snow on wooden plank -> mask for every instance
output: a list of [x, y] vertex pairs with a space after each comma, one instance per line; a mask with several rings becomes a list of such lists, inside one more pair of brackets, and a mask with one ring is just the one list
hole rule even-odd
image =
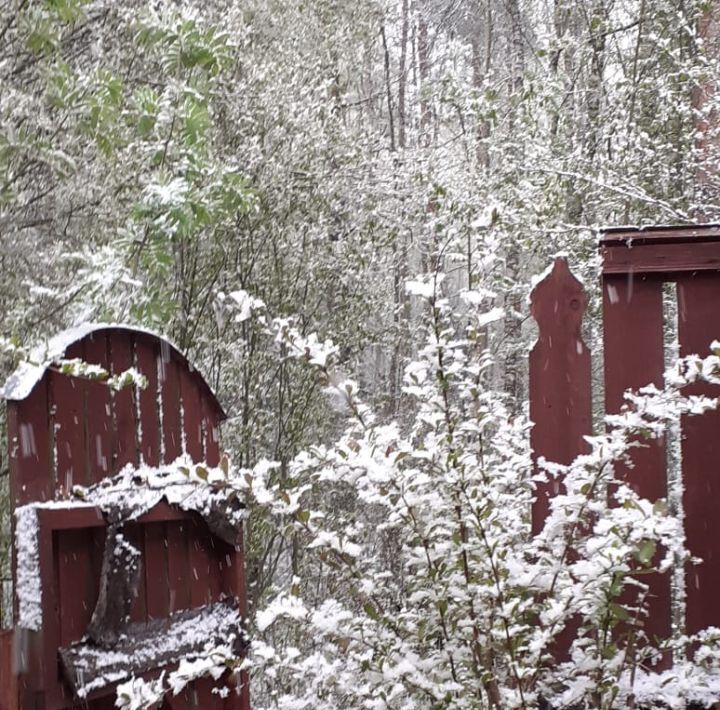
[[242, 617], [233, 601], [223, 601], [215, 604], [179, 612], [165, 619], [157, 619], [144, 624], [127, 624], [114, 647], [108, 650], [83, 641], [60, 649], [60, 657], [64, 676], [79, 698], [87, 697], [92, 692], [104, 690], [129, 677], [142, 675], [200, 655], [209, 642], [226, 643], [234, 641], [239, 656], [243, 651]]
[[685, 225], [681, 226], [657, 225], [641, 227], [633, 226], [607, 228], [603, 230], [600, 242], [602, 246], [612, 246], [631, 247], [648, 244], [676, 242], [690, 242], [695, 243], [706, 241], [720, 240], [720, 225], [705, 224], [703, 225]]
[[[36, 347], [30, 353], [29, 361], [22, 362], [14, 372], [8, 377], [0, 391], [0, 395], [9, 401], [20, 401], [30, 396], [34, 388], [41, 380], [52, 363], [65, 357], [69, 347], [92, 334], [104, 332], [107, 337], [120, 337], [131, 338], [137, 336], [149, 342], [159, 342], [166, 352], [168, 359], [172, 355], [184, 367], [189, 369], [190, 365], [174, 344], [151, 330], [112, 323], [101, 323], [97, 324], [84, 324], [64, 331]], [[224, 420], [226, 416], [213, 391], [198, 372], [194, 371], [194, 376], [203, 390], [203, 396], [208, 399], [216, 410], [220, 420]]]

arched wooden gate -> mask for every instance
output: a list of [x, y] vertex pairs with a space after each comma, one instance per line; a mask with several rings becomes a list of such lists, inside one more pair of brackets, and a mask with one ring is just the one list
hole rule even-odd
[[[192, 461], [217, 466], [220, 461], [218, 429], [226, 415], [205, 380], [171, 344], [148, 331], [118, 326], [95, 326], [65, 333], [51, 342], [43, 362], [25, 365], [6, 383], [12, 510], [33, 510], [37, 536], [36, 563], [40, 586], [34, 598], [31, 577], [17, 565], [17, 544], [15, 550], [14, 576], [16, 628], [4, 637], [4, 654], [0, 662], [1, 710], [88, 707], [98, 710], [114, 707], [114, 684], [124, 676], [122, 666], [98, 680], [81, 703], [74, 692], [82, 681], [61, 661], [86, 635], [103, 582], [107, 516], [93, 505], [69, 505], [65, 503], [74, 485], [89, 486], [117, 474], [125, 467], [163, 467], [184, 454]], [[146, 645], [156, 646], [171, 633], [174, 625], [194, 618], [208, 633], [223, 635], [221, 614], [245, 616], [245, 587], [241, 529], [233, 541], [215, 535], [201, 515], [161, 502], [121, 527], [123, 535], [139, 553], [142, 561], [128, 628], [145, 638]], [[168, 696], [164, 706], [174, 710], [197, 709], [239, 710], [250, 708], [246, 682], [239, 691], [234, 686], [226, 698], [211, 692], [213, 683], [198, 680], [178, 697]], [[134, 368], [148, 380], [145, 389], [132, 385], [115, 392], [103, 382], [66, 374], [51, 363], [76, 358], [116, 374]], [[170, 668], [181, 659], [156, 653], [147, 657]], [[153, 677], [159, 670], [130, 663], [129, 670]]]

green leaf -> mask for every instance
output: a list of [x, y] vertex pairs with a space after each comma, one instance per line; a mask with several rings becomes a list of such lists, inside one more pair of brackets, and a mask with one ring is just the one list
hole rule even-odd
[[363, 609], [368, 617], [374, 620], [376, 620], [380, 617], [376, 608], [372, 603], [369, 602], [364, 605]]
[[620, 621], [627, 621], [630, 619], [630, 615], [628, 611], [622, 606], [616, 603], [610, 603], [609, 609], [613, 619]]
[[650, 563], [655, 554], [657, 547], [656, 541], [651, 540], [643, 540], [640, 544], [636, 552], [636, 557], [640, 563], [646, 565]]

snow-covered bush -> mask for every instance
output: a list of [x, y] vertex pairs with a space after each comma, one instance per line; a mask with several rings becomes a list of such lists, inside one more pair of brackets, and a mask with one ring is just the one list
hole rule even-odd
[[[653, 570], [664, 572], [687, 561], [681, 521], [672, 515], [664, 501], [644, 501], [615, 474], [615, 466], [650, 437], [658, 437], [682, 415], [699, 415], [717, 405], [713, 399], [682, 396], [680, 389], [697, 378], [718, 381], [718, 356], [684, 359], [666, 376], [667, 388], [628, 393], [626, 410], [607, 419], [608, 432], [588, 438], [589, 452], [565, 467], [548, 462], [533, 467], [527, 417], [510, 415], [503, 395], [488, 388], [492, 363], [482, 346], [482, 330], [494, 319], [477, 304], [458, 317], [440, 292], [440, 278], [413, 281], [412, 291], [426, 302], [425, 344], [405, 371], [405, 396], [412, 402], [414, 417], [408, 428], [384, 421], [359, 399], [357, 385], [335, 371], [336, 347], [313, 336], [305, 336], [287, 320], [266, 321], [262, 306], [254, 306], [278, 347], [314, 370], [336, 409], [349, 420], [343, 436], [332, 446], [317, 446], [297, 456], [281, 476], [279, 464], [262, 460], [252, 469], [231, 471], [225, 485], [237, 485], [255, 507], [265, 510], [292, 551], [269, 600], [257, 610], [251, 656], [240, 665], [252, 670], [254, 707], [301, 708], [534, 708], [548, 701], [552, 707], [610, 708], [634, 702], [682, 707], [687, 698], [702, 700], [719, 690], [717, 632], [705, 632], [694, 664], [682, 663], [661, 675], [651, 669], [660, 652], [673, 648], [678, 660], [697, 640], [680, 636], [655, 643], [642, 632], [647, 609], [644, 575]], [[541, 533], [531, 536], [530, 512], [536, 483], [549, 477], [562, 483]], [[575, 630], [571, 647], [564, 647], [567, 627]]]
[[[661, 649], [642, 634], [646, 607], [644, 574], [654, 569], [664, 572], [686, 560], [681, 521], [671, 515], [663, 501], [646, 501], [615, 476], [615, 466], [647, 437], [658, 437], [683, 414], [699, 414], [716, 405], [712, 399], [682, 396], [679, 388], [696, 377], [717, 378], [717, 357], [684, 360], [668, 375], [666, 391], [649, 388], [629, 396], [626, 410], [608, 419], [609, 432], [589, 438], [590, 451], [567, 466], [546, 463], [540, 473], [533, 467], [528, 440], [529, 421], [523, 416], [509, 416], [503, 396], [487, 388], [490, 361], [480, 346], [486, 312], [463, 312], [460, 325], [434, 279], [417, 292], [428, 305], [425, 346], [405, 371], [405, 395], [415, 403], [414, 424], [407, 430], [379, 420], [359, 401], [355, 385], [334, 375], [331, 362], [295, 341], [349, 417], [348, 430], [333, 447], [318, 447], [296, 458], [284, 483], [269, 483], [268, 465], [256, 470], [251, 488], [259, 505], [269, 505], [288, 535], [306, 551], [293, 577], [256, 616], [258, 634], [253, 645], [255, 705], [286, 708], [420, 708], [535, 707], [547, 700], [554, 706], [613, 707], [631, 697], [658, 699], [659, 676], [646, 674]], [[531, 536], [530, 513], [536, 481], [549, 475], [563, 482], [541, 534]], [[678, 678], [661, 677], [669, 694], [688, 695], [690, 684], [677, 680], [685, 671], [677, 670]], [[568, 655], [560, 636], [568, 625], [578, 629]]]

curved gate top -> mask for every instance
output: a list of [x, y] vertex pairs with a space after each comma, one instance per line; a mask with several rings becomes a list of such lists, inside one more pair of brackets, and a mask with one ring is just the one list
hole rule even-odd
[[[11, 508], [13, 515], [13, 574], [15, 629], [0, 636], [0, 710], [43, 707], [47, 710], [74, 707], [78, 703], [97, 709], [114, 707], [114, 684], [133, 675], [148, 677], [200, 652], [199, 642], [243, 635], [239, 627], [245, 612], [244, 567], [241, 526], [223, 526], [164, 497], [139, 514], [119, 519], [94, 504], [73, 501], [77, 485], [89, 490], [96, 484], [171, 468], [178, 458], [210, 468], [221, 464], [219, 425], [226, 415], [207, 382], [172, 344], [148, 331], [118, 325], [96, 325], [68, 331], [50, 341], [44, 352], [37, 352], [7, 380], [3, 393], [7, 402]], [[246, 708], [249, 702], [246, 686], [224, 698], [211, 692], [211, 685], [198, 681], [182, 694], [165, 700], [173, 708]], [[128, 385], [116, 390], [98, 378], [96, 366], [112, 377], [127, 373]], [[168, 653], [138, 653], [138, 648], [157, 648], [174, 633], [179, 640]], [[192, 642], [182, 639], [183, 624], [207, 630]], [[110, 668], [109, 659], [125, 654], [131, 661]], [[37, 567], [35, 580], [27, 571], [27, 558]], [[118, 534], [127, 545], [117, 545]]]

